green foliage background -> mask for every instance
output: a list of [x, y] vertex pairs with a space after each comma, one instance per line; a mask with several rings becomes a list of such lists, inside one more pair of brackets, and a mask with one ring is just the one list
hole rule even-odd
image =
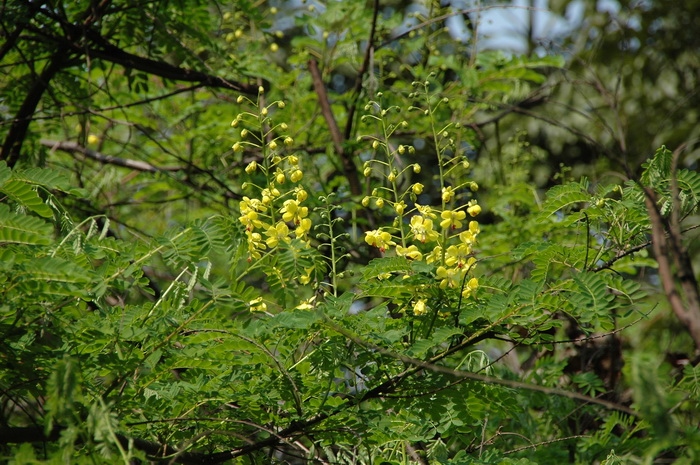
[[[478, 12], [494, 5], [464, 11], [472, 39], [458, 42], [445, 29], [445, 18], [456, 11], [428, 1], [415, 17], [404, 2], [229, 3], [183, 0], [163, 2], [8, 2], [3, 9], [0, 192], [0, 458], [10, 463], [330, 463], [397, 464], [698, 463], [698, 348], [688, 321], [675, 317], [662, 282], [667, 275], [691, 315], [700, 189], [693, 119], [694, 81], [681, 80], [691, 91], [684, 101], [639, 70], [675, 58], [692, 67], [698, 59], [663, 37], [650, 17], [656, 14], [667, 27], [685, 31], [682, 11], [621, 3], [618, 17], [587, 9], [590, 22], [560, 44], [565, 53], [535, 53], [517, 54], [479, 48]], [[398, 256], [395, 247], [382, 251], [365, 241], [366, 232], [384, 228], [397, 242], [415, 204], [432, 205], [438, 214], [480, 204], [478, 240], [469, 254], [478, 260], [463, 275], [479, 280], [474, 293], [442, 283], [441, 262]], [[313, 227], [306, 235], [256, 250], [242, 221], [244, 201], [275, 185], [291, 197], [292, 185], [303, 187]], [[294, 156], [304, 178], [279, 182], [275, 171]], [[678, 124], [649, 129], [644, 112], [678, 114]], [[624, 54], [631, 35], [646, 45], [633, 60]], [[608, 87], [616, 66], [625, 71], [618, 87]], [[666, 274], [659, 258], [677, 257]], [[614, 22], [616, 33], [591, 38]], [[552, 2], [552, 12], [565, 12], [566, 2]], [[445, 201], [443, 187], [454, 187], [454, 196]], [[686, 73], [670, 66], [663, 73]]]

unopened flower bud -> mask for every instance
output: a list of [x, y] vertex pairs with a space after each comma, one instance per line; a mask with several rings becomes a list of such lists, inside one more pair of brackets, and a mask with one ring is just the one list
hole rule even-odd
[[274, 140], [269, 143], [269, 147], [271, 150], [275, 150], [277, 148], [277, 144]]
[[278, 108], [282, 109], [285, 108], [286, 104], [284, 101], [279, 101], [277, 104]]
[[379, 146], [379, 141], [375, 140], [374, 142], [373, 140], [372, 147], [373, 149], [377, 149]]
[[366, 196], [362, 199], [361, 203], [363, 207], [367, 207], [368, 206], [370, 202], [370, 198], [369, 196]]
[[384, 200], [382, 198], [378, 198], [377, 200], [376, 198], [376, 205], [378, 208], [382, 208], [384, 205]]
[[241, 95], [240, 94], [237, 98], [236, 102], [239, 104], [240, 104], [244, 101], [244, 97]]
[[416, 173], [416, 174], [421, 172], [421, 166], [417, 163], [413, 165], [413, 172]]
[[284, 138], [284, 144], [288, 146], [291, 146], [294, 142], [294, 140], [290, 137], [288, 136]]
[[284, 174], [282, 173], [278, 173], [276, 176], [276, 182], [279, 184], [283, 184], [286, 180], [286, 178]]

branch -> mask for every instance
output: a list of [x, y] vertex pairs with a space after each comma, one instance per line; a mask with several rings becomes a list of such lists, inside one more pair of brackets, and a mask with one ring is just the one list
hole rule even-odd
[[40, 76], [36, 78], [26, 96], [20, 108], [15, 115], [15, 119], [8, 132], [0, 153], [0, 159], [4, 159], [9, 167], [13, 167], [19, 159], [22, 146], [27, 133], [28, 127], [31, 121], [30, 117], [35, 111], [38, 104], [53, 78], [64, 66], [67, 60], [67, 53], [63, 50], [58, 50], [51, 58], [48, 63], [44, 68]]
[[45, 139], [41, 139], [39, 144], [49, 147], [53, 150], [60, 150], [71, 153], [79, 153], [88, 158], [98, 161], [102, 163], [125, 167], [139, 171], [155, 173], [155, 172], [174, 171], [181, 171], [187, 168], [183, 166], [169, 166], [159, 167], [143, 161], [121, 158], [100, 153], [82, 146], [75, 142], [65, 141], [57, 141]]
[[[645, 200], [652, 227], [652, 244], [656, 260], [659, 267], [659, 273], [664, 291], [673, 311], [677, 317], [687, 328], [697, 348], [700, 349], [700, 309], [697, 298], [697, 283], [693, 284], [690, 279], [694, 280], [694, 276], [688, 277], [688, 271], [686, 267], [687, 253], [681, 250], [675, 250], [673, 245], [669, 247], [669, 240], [673, 243], [679, 239], [671, 237], [667, 239], [664, 229], [664, 220], [657, 206], [656, 195], [652, 189], [644, 187]], [[675, 279], [679, 279], [683, 288], [686, 292], [687, 303], [684, 302], [675, 285]], [[670, 257], [674, 260], [679, 269], [675, 275], [671, 268]], [[674, 234], [671, 229], [670, 234]]]
[[312, 77], [315, 91], [317, 93], [322, 112], [330, 131], [335, 150], [341, 160], [344, 172], [348, 179], [350, 190], [353, 196], [357, 196], [361, 195], [361, 188], [356, 166], [346, 153], [343, 147], [343, 137], [341, 134], [335, 118], [332, 112], [326, 91], [318, 65], [315, 59], [311, 59], [308, 63]]

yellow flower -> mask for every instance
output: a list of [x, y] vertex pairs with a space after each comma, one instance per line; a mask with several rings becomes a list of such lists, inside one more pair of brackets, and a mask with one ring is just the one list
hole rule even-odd
[[447, 248], [445, 255], [445, 264], [448, 266], [456, 266], [461, 269], [471, 257], [468, 256], [472, 253], [471, 247], [465, 244], [460, 244], [458, 245], [453, 245]]
[[302, 219], [308, 216], [308, 207], [300, 207], [298, 201], [291, 199], [287, 199], [283, 204], [283, 206], [280, 210], [280, 212], [283, 216], [283, 220], [289, 222], [293, 222], [298, 225], [299, 225]]
[[433, 250], [426, 256], [426, 263], [431, 263], [438, 262], [442, 260], [442, 247], [438, 246], [435, 246]]
[[373, 230], [369, 231], [366, 231], [365, 241], [371, 246], [375, 246], [379, 248], [382, 253], [388, 246], [397, 245], [392, 240], [391, 234], [385, 231], [377, 230]]
[[367, 167], [363, 169], [363, 174], [365, 177], [369, 177], [371, 173], [371, 167]]
[[278, 172], [275, 179], [278, 184], [283, 184], [286, 180], [285, 174], [282, 172]]
[[298, 170], [293, 171], [291, 175], [290, 176], [291, 181], [295, 183], [301, 180], [303, 176], [303, 172], [302, 171], [297, 169]]
[[292, 138], [288, 136], [284, 138], [284, 144], [288, 146], [291, 146], [294, 142], [293, 138]]
[[471, 278], [466, 284], [462, 294], [463, 297], [466, 298], [470, 297], [478, 287], [479, 283], [477, 278]]
[[381, 198], [377, 198], [376, 201], [376, 205], [378, 208], [382, 208], [384, 205], [384, 200]]
[[306, 200], [308, 198], [308, 194], [304, 189], [299, 186], [295, 189], [296, 195], [296, 199], [298, 202], [302, 202]]
[[480, 206], [477, 204], [473, 205], [472, 205], [467, 208], [467, 212], [473, 217], [477, 216], [481, 211], [482, 210]]
[[87, 143], [91, 145], [96, 144], [100, 141], [100, 138], [97, 136], [93, 134], [89, 134], [87, 138]]
[[295, 234], [297, 238], [305, 238], [308, 232], [310, 231], [312, 224], [311, 220], [308, 218], [304, 218], [299, 222], [297, 227], [295, 230]]
[[448, 287], [453, 288], [458, 287], [461, 283], [461, 281], [464, 270], [460, 268], [447, 268], [440, 266], [436, 271], [437, 278], [441, 280], [440, 285], [439, 283], [440, 288], [444, 289]]
[[447, 203], [451, 201], [454, 195], [454, 188], [450, 186], [442, 188], [442, 199], [444, 203]]
[[263, 203], [258, 199], [251, 199], [246, 196], [244, 196], [239, 206], [242, 214], [246, 214], [252, 211], [266, 211], [266, 208]]
[[268, 237], [265, 241], [268, 247], [273, 248], [277, 246], [280, 241], [288, 241], [289, 230], [288, 226], [283, 222], [279, 222], [274, 226], [270, 226], [266, 229], [265, 233]]
[[454, 229], [461, 228], [462, 224], [460, 220], [462, 220], [466, 217], [466, 213], [463, 211], [446, 210], [441, 213], [441, 218], [444, 220], [440, 222], [440, 226], [445, 229], [449, 228]]
[[396, 249], [396, 254], [399, 256], [406, 257], [410, 259], [417, 260], [422, 260], [422, 254], [415, 245], [411, 245], [408, 247], [403, 247], [397, 244]]
[[240, 142], [237, 142], [232, 145], [232, 149], [234, 152], [238, 152], [242, 150], [243, 148]]
[[258, 233], [247, 231], [246, 230], [248, 247], [249, 256], [248, 261], [251, 261], [253, 258], [258, 259], [262, 257], [261, 250], [266, 249], [266, 245], [262, 242], [262, 236]]
[[295, 309], [302, 310], [311, 310], [314, 308], [313, 303], [316, 297], [317, 296], [312, 296], [312, 297], [306, 300], [302, 301], [299, 305], [295, 307]]
[[417, 163], [413, 165], [413, 170], [416, 174], [421, 172], [421, 166]]
[[433, 223], [431, 219], [419, 215], [415, 215], [411, 218], [410, 227], [415, 239], [423, 243], [436, 240], [439, 236], [437, 232], [433, 230]]
[[418, 316], [423, 315], [427, 312], [426, 308], [426, 304], [425, 300], [421, 299], [419, 299], [414, 303], [413, 307], [413, 311], [414, 315]]
[[248, 303], [251, 312], [265, 312], [267, 309], [267, 304], [262, 301], [262, 297], [258, 297], [258, 298], [252, 300]]
[[367, 207], [369, 205], [370, 201], [370, 197], [366, 196], [362, 199], [361, 203], [363, 207]]
[[402, 200], [401, 202], [397, 203], [394, 204], [394, 208], [397, 214], [399, 215], [403, 215], [406, 205]]
[[246, 173], [250, 174], [256, 171], [257, 167], [257, 163], [256, 161], [252, 161], [247, 165], [245, 169]]
[[247, 231], [251, 231], [256, 228], [262, 227], [262, 222], [258, 218], [258, 213], [255, 211], [250, 211], [239, 217], [239, 221], [245, 226]]
[[419, 183], [415, 183], [412, 187], [412, 191], [415, 195], [419, 195], [423, 192], [424, 186], [423, 184]]
[[437, 217], [433, 212], [432, 208], [429, 206], [423, 206], [418, 204], [414, 204], [419, 213], [425, 218], [433, 218], [433, 219]]
[[479, 224], [477, 221], [470, 221], [469, 224], [469, 230], [473, 235], [475, 237], [480, 233]]
[[277, 144], [274, 140], [270, 142], [268, 146], [271, 150], [275, 150], [277, 148]]

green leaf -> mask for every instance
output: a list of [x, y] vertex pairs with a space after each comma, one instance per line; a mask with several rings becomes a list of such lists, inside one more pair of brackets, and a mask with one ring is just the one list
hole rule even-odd
[[14, 243], [30, 245], [46, 245], [50, 244], [53, 227], [48, 223], [38, 218], [26, 215], [22, 215], [11, 212], [8, 206], [4, 204], [0, 204], [0, 243]]
[[0, 185], [0, 192], [4, 193], [13, 200], [23, 206], [46, 218], [52, 217], [52, 211], [43, 201], [31, 185], [21, 181], [13, 179]]

